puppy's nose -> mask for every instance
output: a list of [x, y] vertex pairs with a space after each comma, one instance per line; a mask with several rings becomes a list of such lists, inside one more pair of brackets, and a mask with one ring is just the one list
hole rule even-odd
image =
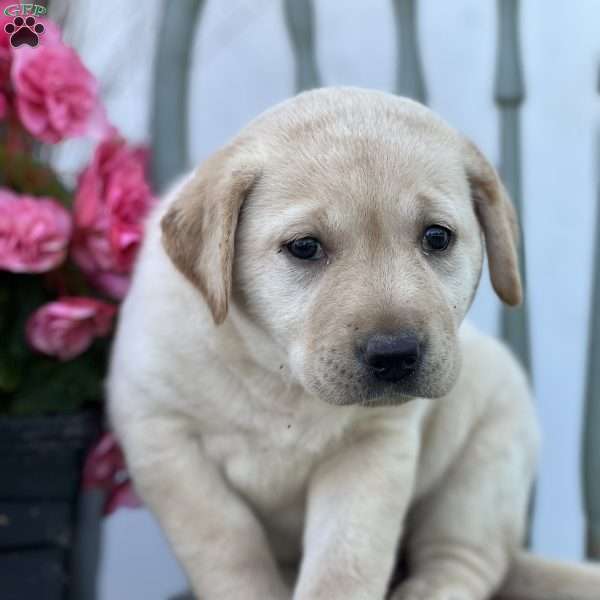
[[416, 337], [409, 335], [399, 336], [378, 334], [372, 336], [368, 339], [364, 353], [364, 362], [371, 370], [377, 379], [390, 382], [397, 382], [407, 377], [415, 371], [419, 363], [420, 355], [420, 346]]

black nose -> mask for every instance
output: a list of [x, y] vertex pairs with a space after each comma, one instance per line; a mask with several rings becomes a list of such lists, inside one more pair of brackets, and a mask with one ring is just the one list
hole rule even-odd
[[418, 367], [420, 355], [420, 346], [416, 337], [409, 335], [398, 336], [377, 334], [372, 336], [368, 339], [364, 353], [364, 362], [371, 370], [376, 378], [384, 381], [397, 382], [411, 375]]

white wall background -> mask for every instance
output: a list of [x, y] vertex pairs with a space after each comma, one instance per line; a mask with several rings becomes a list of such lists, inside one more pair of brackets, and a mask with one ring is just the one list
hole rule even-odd
[[[582, 543], [579, 451], [596, 192], [598, 122], [600, 101], [596, 88], [600, 49], [600, 5], [597, 1], [523, 0], [521, 26], [527, 99], [523, 109], [524, 218], [534, 354], [534, 377], [538, 408], [545, 435], [534, 534], [534, 549], [551, 557], [580, 558]], [[193, 91], [190, 101], [193, 162], [200, 161], [258, 113], [293, 93], [293, 65], [279, 0], [209, 0], [195, 45]], [[497, 114], [492, 98], [496, 29], [495, 0], [420, 0], [420, 34], [431, 107], [476, 141], [485, 153], [498, 162]], [[150, 0], [126, 10], [121, 2], [83, 0], [74, 6], [67, 34], [102, 82], [111, 118], [126, 135], [137, 141], [147, 139], [151, 63], [161, 0]], [[349, 84], [393, 91], [396, 49], [390, 0], [316, 0], [318, 59], [325, 84]], [[106, 520], [104, 556], [100, 580], [101, 600], [165, 600], [169, 594], [185, 589], [185, 581], [149, 514], [144, 511], [122, 511]], [[471, 315], [475, 322], [488, 331], [496, 331], [498, 307], [486, 277]], [[69, 143], [59, 159], [65, 171], [73, 172], [90, 149]], [[178, 2], [171, 0], [168, 10], [177, 11]]]

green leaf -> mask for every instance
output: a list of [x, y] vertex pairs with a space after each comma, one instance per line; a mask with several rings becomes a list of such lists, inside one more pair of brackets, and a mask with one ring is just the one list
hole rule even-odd
[[7, 336], [8, 348], [11, 357], [16, 361], [23, 363], [29, 359], [32, 353], [26, 339], [26, 322], [34, 311], [51, 298], [44, 288], [42, 277], [31, 275], [14, 275], [13, 280], [13, 303], [10, 328]]
[[21, 380], [21, 370], [17, 364], [7, 355], [3, 352], [0, 352], [0, 393], [4, 393], [6, 394], [13, 393], [17, 388]]
[[18, 193], [36, 196], [48, 196], [56, 199], [69, 208], [72, 204], [72, 195], [63, 185], [57, 176], [50, 167], [28, 155], [8, 150], [4, 145], [0, 144], [0, 181], [2, 185], [11, 189]]
[[39, 359], [29, 366], [27, 379], [23, 383], [13, 398], [11, 412], [18, 415], [73, 412], [88, 404], [101, 398], [102, 392], [102, 372], [98, 370], [92, 355], [87, 353], [69, 362], [62, 362], [52, 359]]
[[54, 294], [46, 288], [44, 277], [0, 272], [0, 380], [0, 413], [27, 415], [72, 412], [88, 404], [98, 402], [102, 397], [102, 382], [105, 374], [111, 338], [97, 339], [92, 347], [82, 355], [70, 361], [63, 362], [53, 358], [40, 355], [31, 349], [26, 340], [26, 323], [32, 313], [41, 305], [54, 298]]

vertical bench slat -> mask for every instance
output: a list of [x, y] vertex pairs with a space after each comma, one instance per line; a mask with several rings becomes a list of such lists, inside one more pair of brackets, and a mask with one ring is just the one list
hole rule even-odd
[[[520, 53], [519, 26], [519, 0], [497, 0], [498, 14], [498, 50], [495, 86], [495, 100], [499, 108], [500, 115], [501, 155], [500, 173], [513, 201], [521, 222], [523, 222], [521, 176], [521, 141], [520, 108], [525, 96]], [[522, 306], [516, 309], [503, 308], [501, 322], [502, 335], [529, 373], [531, 369], [528, 312], [526, 299]], [[519, 246], [519, 256], [524, 285], [526, 283], [526, 270], [524, 244], [521, 238]]]
[[[500, 127], [501, 149], [500, 174], [510, 194], [521, 223], [523, 219], [521, 176], [521, 134], [520, 111], [525, 95], [521, 60], [519, 26], [519, 0], [497, 0], [498, 46], [495, 85], [495, 100], [500, 113]], [[501, 317], [501, 328], [502, 336], [517, 356], [529, 374], [531, 371], [531, 362], [527, 297], [525, 296], [522, 306], [510, 309], [503, 306]], [[524, 241], [521, 234], [519, 242], [519, 259], [524, 286], [526, 289], [526, 269]], [[531, 546], [532, 525], [535, 502], [535, 490], [531, 494], [526, 544]]]
[[586, 550], [588, 558], [600, 560], [600, 312], [599, 308], [600, 302], [600, 186], [599, 184], [595, 236], [595, 253], [593, 267], [593, 277], [590, 310], [589, 346], [587, 370], [586, 403], [584, 415], [583, 440], [583, 474], [584, 502], [586, 525]]
[[317, 66], [315, 45], [314, 24], [314, 8], [311, 0], [285, 0], [284, 11], [286, 24], [295, 61], [295, 81], [296, 91], [300, 92], [320, 86], [320, 77]]
[[397, 37], [397, 67], [396, 90], [399, 95], [407, 96], [423, 103], [427, 103], [427, 93], [424, 80], [418, 40], [417, 23], [417, 4], [415, 0], [393, 0]]
[[163, 2], [161, 22], [154, 68], [153, 94], [151, 111], [152, 175], [155, 189], [159, 191], [176, 176], [188, 167], [188, 97], [190, 78], [191, 51], [199, 15], [205, 0], [178, 0], [176, 10], [169, 10], [169, 2]]

